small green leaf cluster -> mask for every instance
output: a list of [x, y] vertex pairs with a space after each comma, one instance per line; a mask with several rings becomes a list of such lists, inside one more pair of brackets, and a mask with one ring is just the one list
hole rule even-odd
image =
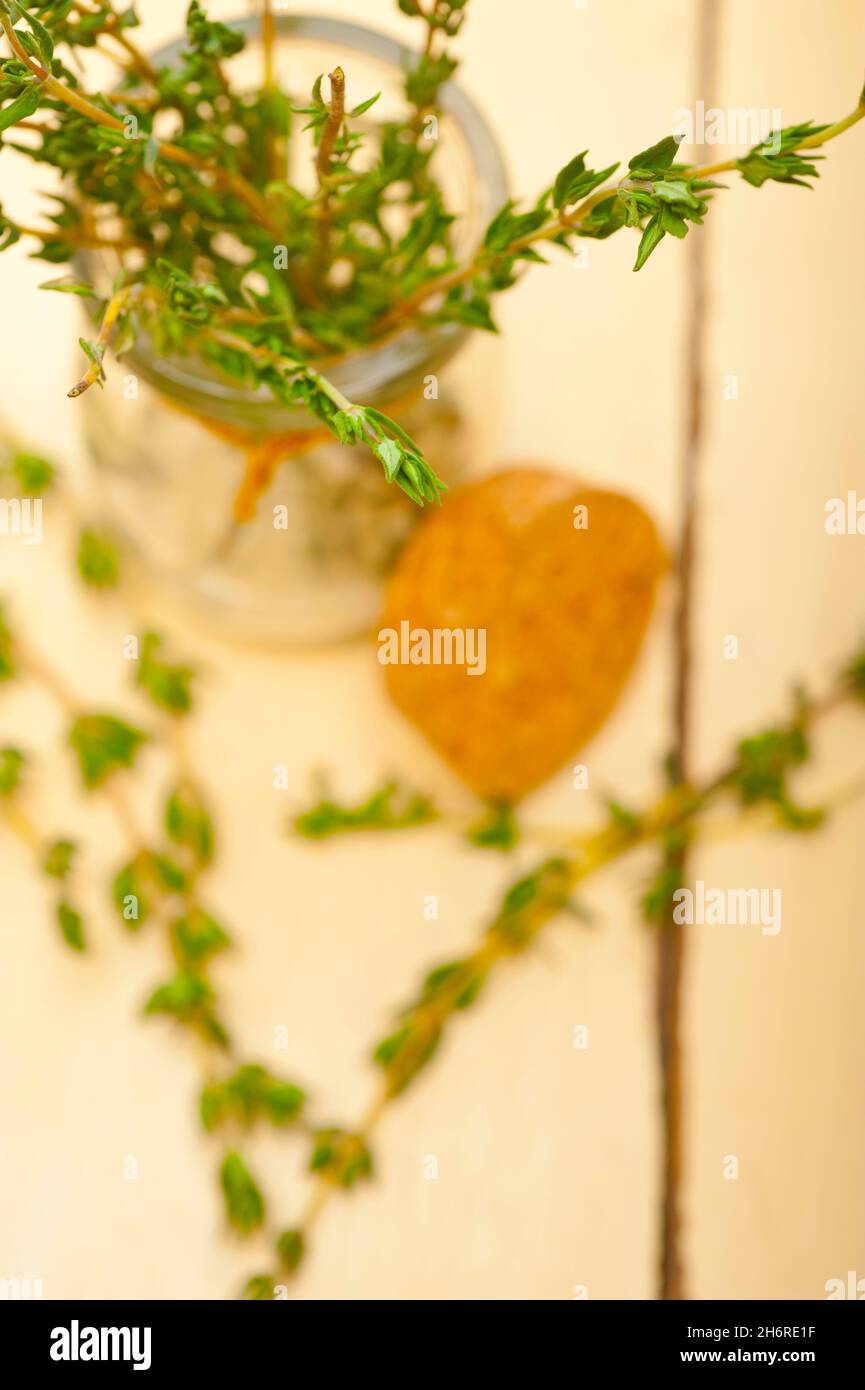
[[190, 888], [190, 879], [183, 867], [169, 855], [141, 847], [117, 872], [112, 882], [112, 899], [125, 927], [131, 931], [137, 931], [153, 914], [157, 901], [164, 895], [182, 895]]
[[60, 887], [60, 895], [55, 904], [55, 916], [63, 938], [72, 949], [82, 953], [86, 948], [84, 921], [71, 896], [71, 881], [78, 848], [76, 843], [67, 839], [57, 839], [48, 843], [42, 851], [41, 867], [43, 874]]
[[0, 605], [0, 681], [11, 679], [15, 675], [16, 667], [13, 638], [7, 623], [2, 605]]
[[537, 869], [516, 881], [505, 894], [499, 912], [489, 928], [490, 937], [505, 944], [509, 951], [522, 951], [532, 942], [538, 926], [553, 913], [567, 909], [570, 903], [573, 880], [573, 861], [559, 856], [553, 856], [542, 862]]
[[428, 823], [438, 818], [435, 808], [428, 797], [402, 788], [396, 781], [389, 781], [356, 806], [342, 805], [325, 796], [315, 805], [295, 817], [292, 822], [294, 833], [309, 839], [324, 839], [340, 834], [362, 830], [390, 830]]
[[683, 853], [688, 841], [687, 828], [682, 825], [674, 825], [667, 829], [660, 838], [662, 851], [656, 873], [644, 889], [641, 900], [642, 915], [649, 924], [662, 924], [668, 919], [673, 906], [675, 893], [684, 886], [681, 864]]
[[373, 1171], [372, 1156], [362, 1136], [338, 1127], [318, 1128], [313, 1137], [313, 1146], [309, 1164], [310, 1171], [327, 1182], [338, 1187], [351, 1188], [359, 1180], [371, 1178]]
[[262, 1225], [265, 1215], [265, 1200], [259, 1187], [239, 1153], [231, 1150], [224, 1158], [220, 1171], [220, 1183], [223, 1194], [227, 1219], [240, 1234], [247, 1235]]
[[490, 848], [508, 852], [520, 841], [520, 830], [512, 805], [504, 802], [497, 802], [492, 805], [484, 816], [468, 828], [467, 835], [469, 842], [480, 848]]
[[228, 933], [212, 915], [196, 905], [191, 905], [184, 914], [173, 919], [169, 928], [169, 936], [173, 952], [180, 968], [187, 971], [200, 971], [212, 956], [226, 949], [232, 943]]
[[476, 955], [441, 964], [429, 972], [424, 980], [418, 999], [403, 1011], [399, 1026], [375, 1046], [372, 1056], [385, 1075], [388, 1094], [394, 1096], [405, 1090], [432, 1059], [438, 1049], [446, 1022], [453, 1013], [466, 1009], [476, 1000], [483, 986], [486, 970], [484, 962]]
[[62, 899], [57, 906], [57, 918], [62, 936], [71, 949], [81, 952], [85, 950], [86, 946], [83, 921], [77, 909], [66, 899]]
[[172, 978], [157, 987], [148, 998], [144, 1006], [144, 1014], [149, 1015], [164, 1015], [198, 1033], [207, 1040], [223, 1048], [228, 1047], [228, 1035], [214, 1011], [215, 995], [211, 986], [200, 972], [181, 967]]
[[77, 716], [69, 732], [68, 739], [77, 756], [79, 768], [85, 787], [91, 789], [100, 787], [117, 771], [132, 766], [141, 747], [149, 739], [147, 734], [124, 720], [109, 714], [94, 713]]
[[97, 589], [116, 588], [120, 577], [120, 556], [116, 543], [107, 533], [91, 526], [85, 526], [80, 532], [76, 554], [76, 566], [80, 577], [87, 586]]
[[170, 840], [190, 851], [197, 865], [202, 868], [211, 862], [215, 851], [215, 833], [211, 815], [200, 794], [198, 788], [186, 781], [172, 790], [166, 801], [164, 817], [165, 830]]
[[849, 688], [857, 699], [865, 701], [865, 648], [861, 652], [857, 653], [843, 669], [841, 675], [842, 685]]
[[[304, 1257], [306, 1245], [303, 1231], [296, 1228], [290, 1228], [281, 1233], [276, 1242], [276, 1252], [282, 1272], [289, 1277], [297, 1271]], [[243, 1296], [248, 1300], [256, 1301], [273, 1300], [277, 1295], [277, 1277], [269, 1273], [253, 1276], [247, 1283]]]
[[64, 881], [70, 876], [77, 847], [76, 843], [67, 839], [58, 839], [49, 843], [44, 852], [42, 868], [47, 877], [60, 881]]
[[398, 6], [401, 11], [409, 16], [423, 18], [432, 31], [440, 30], [452, 38], [458, 33], [464, 21], [468, 0], [431, 0], [425, 9], [418, 0], [398, 0]]
[[668, 137], [633, 157], [629, 163], [629, 177], [619, 186], [619, 195], [625, 207], [625, 225], [643, 229], [634, 270], [639, 271], [666, 235], [670, 234], [680, 239], [686, 236], [689, 223], [701, 224], [708, 207], [708, 194], [719, 185], [711, 181], [695, 178], [686, 167], [674, 165], [679, 142], [673, 137]]
[[76, 843], [67, 839], [58, 839], [48, 843], [42, 854], [42, 870], [45, 876], [64, 887], [55, 907], [56, 918], [63, 938], [72, 949], [82, 953], [86, 948], [86, 944], [83, 918], [75, 905], [70, 899], [68, 887], [72, 874], [78, 847]]
[[[341, 444], [350, 445], [361, 443], [369, 447], [382, 466], [386, 481], [397, 485], [419, 506], [423, 507], [427, 501], [438, 505], [447, 487], [424, 457], [420, 447], [395, 420], [372, 406], [357, 406], [330, 413], [327, 422]], [[316, 373], [315, 386], [319, 392], [323, 390], [322, 380]]]
[[277, 1127], [289, 1125], [300, 1117], [305, 1099], [305, 1092], [295, 1083], [275, 1077], [264, 1066], [248, 1064], [239, 1068], [223, 1081], [210, 1083], [200, 1094], [200, 1112], [202, 1123], [209, 1132], [232, 1119], [247, 1128], [262, 1119]]
[[737, 750], [738, 762], [735, 774], [735, 783], [741, 802], [747, 806], [765, 802], [773, 807], [778, 821], [789, 830], [809, 830], [819, 826], [826, 814], [821, 808], [803, 808], [793, 798], [788, 787], [789, 774], [809, 759], [811, 751], [803, 724], [795, 723], [787, 728], [772, 729], [740, 741]]
[[813, 186], [808, 180], [820, 177], [816, 162], [822, 160], [823, 156], [797, 153], [797, 147], [812, 136], [819, 135], [829, 127], [809, 121], [783, 128], [752, 148], [746, 156], [736, 162], [736, 166], [746, 182], [759, 189], [767, 180], [809, 188]]
[[19, 748], [12, 746], [6, 746], [0, 749], [0, 797], [12, 797], [20, 787], [22, 773], [25, 763], [25, 754]]
[[[217, 1015], [215, 994], [206, 973], [211, 959], [231, 946], [231, 937], [215, 916], [197, 901], [196, 878], [213, 856], [209, 815], [196, 803], [193, 819], [195, 830], [188, 833], [189, 819], [184, 820], [174, 843], [185, 852], [185, 864], [172, 854], [143, 847], [116, 873], [112, 885], [112, 899], [125, 928], [135, 932], [159, 913], [165, 915], [168, 941], [175, 966], [175, 975], [153, 991], [145, 1004], [145, 1014], [166, 1014], [224, 1050], [228, 1044], [227, 1032]], [[165, 822], [176, 830], [176, 794], [170, 794], [166, 808]]]
[[43, 496], [51, 487], [55, 478], [54, 466], [42, 456], [12, 447], [4, 449], [0, 440], [0, 479], [5, 487], [9, 482], [19, 495], [33, 498]]
[[144, 690], [158, 707], [172, 715], [187, 715], [192, 708], [191, 682], [195, 675], [194, 667], [181, 663], [168, 663], [160, 654], [164, 645], [162, 637], [153, 632], [145, 632], [141, 638], [136, 677], [137, 685]]

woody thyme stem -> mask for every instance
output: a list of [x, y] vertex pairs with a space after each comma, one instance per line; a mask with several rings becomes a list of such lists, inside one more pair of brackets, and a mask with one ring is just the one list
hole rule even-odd
[[266, 88], [272, 88], [275, 80], [274, 52], [276, 37], [276, 29], [272, 4], [272, 0], [263, 0], [261, 35], [263, 58], [263, 68], [264, 84]]
[[104, 314], [94, 349], [94, 355], [89, 364], [86, 374], [68, 393], [69, 397], [75, 398], [81, 395], [93, 384], [103, 379], [102, 360], [117, 322], [128, 306], [134, 287], [126, 286], [117, 291], [110, 300]]
[[332, 213], [330, 185], [331, 164], [335, 147], [344, 118], [345, 110], [345, 76], [341, 67], [337, 66], [329, 75], [331, 98], [317, 153], [316, 168], [321, 194], [320, 216], [318, 232], [318, 250], [319, 266], [326, 269], [328, 256]]

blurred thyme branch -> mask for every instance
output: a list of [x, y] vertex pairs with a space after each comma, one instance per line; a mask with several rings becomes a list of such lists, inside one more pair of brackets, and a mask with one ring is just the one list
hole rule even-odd
[[321, 129], [316, 162], [316, 170], [319, 182], [321, 200], [319, 212], [319, 246], [318, 251], [320, 267], [326, 268], [328, 261], [331, 215], [331, 188], [330, 184], [332, 159], [345, 114], [345, 75], [338, 65], [329, 75], [331, 97]]
[[[698, 207], [699, 195], [723, 186], [708, 183], [720, 174], [737, 172], [759, 188], [755, 169], [766, 170], [762, 181], [772, 180], [806, 186], [804, 179], [786, 176], [787, 166], [769, 153], [769, 139], [743, 156], [704, 166], [674, 165], [677, 142], [673, 136], [630, 160], [631, 173], [614, 186], [609, 184], [597, 189], [573, 207], [562, 201], [555, 216], [540, 218], [539, 211], [522, 215], [527, 229], [507, 240], [498, 227], [494, 238], [488, 233], [483, 245], [471, 261], [421, 285], [414, 293], [392, 308], [375, 323], [376, 331], [384, 333], [417, 316], [431, 299], [452, 294], [456, 290], [493, 272], [501, 273], [503, 264], [523, 257], [533, 260], [537, 243], [549, 242], [568, 247], [570, 234], [604, 239], [624, 225], [639, 226], [648, 213], [650, 238], [643, 237], [640, 250], [652, 252], [667, 233], [683, 237], [687, 228], [681, 225], [685, 220], [700, 221], [706, 209]], [[784, 154], [791, 157], [799, 151], [818, 148], [852, 128], [865, 117], [865, 102], [861, 99], [855, 110], [834, 125], [813, 128], [810, 123], [788, 128], [780, 134]], [[584, 156], [578, 156], [573, 173], [576, 188], [583, 187], [601, 177], [585, 169]], [[516, 214], [503, 224], [509, 231], [518, 231]], [[677, 182], [659, 194], [657, 184], [667, 184], [667, 175]], [[815, 178], [819, 174], [813, 165], [805, 165], [802, 171]], [[648, 254], [639, 256], [634, 268], [640, 270], [648, 258]], [[678, 222], [663, 214], [664, 206], [673, 209]], [[644, 170], [635, 162], [645, 158], [651, 156]], [[622, 209], [622, 204], [631, 210], [631, 221]], [[617, 166], [613, 166], [602, 175], [606, 178]]]
[[[200, 1119], [205, 1131], [246, 1131], [262, 1119], [280, 1128], [299, 1124], [306, 1098], [302, 1087], [238, 1056], [221, 1019], [209, 968], [212, 960], [232, 945], [230, 934], [200, 899], [200, 881], [216, 854], [214, 824], [187, 755], [181, 724], [193, 709], [193, 667], [167, 659], [157, 633], [142, 634], [136, 658], [136, 684], [158, 709], [174, 764], [174, 781], [164, 803], [162, 828], [168, 844], [154, 846], [141, 830], [116, 773], [134, 766], [139, 750], [151, 736], [116, 715], [87, 710], [34, 645], [11, 632], [0, 609], [0, 681], [29, 676], [39, 681], [58, 703], [70, 721], [68, 741], [75, 755], [85, 791], [103, 793], [115, 814], [125, 842], [126, 859], [113, 878], [110, 891], [114, 909], [125, 929], [135, 934], [147, 923], [163, 927], [172, 973], [151, 991], [142, 1008], [145, 1016], [169, 1018], [201, 1044], [204, 1081], [199, 1100]], [[63, 936], [70, 948], [83, 953], [87, 946], [84, 921], [68, 892], [78, 844], [65, 838], [45, 841], [21, 802], [21, 779], [27, 760], [19, 749], [0, 748], [0, 818], [35, 855], [40, 872], [61, 886], [54, 910]], [[242, 1155], [234, 1145], [224, 1151], [218, 1174], [228, 1221], [241, 1234], [248, 1234], [265, 1220], [266, 1199]]]
[[[474, 1003], [499, 965], [529, 950], [545, 926], [565, 911], [575, 911], [574, 892], [588, 878], [637, 847], [658, 841], [667, 844], [691, 833], [702, 814], [721, 797], [732, 796], [742, 808], [768, 807], [781, 827], [799, 831], [812, 830], [824, 820], [824, 809], [804, 811], [793, 801], [788, 777], [810, 758], [809, 733], [817, 723], [846, 702], [865, 703], [865, 651], [846, 664], [825, 694], [813, 700], [798, 692], [789, 721], [740, 740], [732, 757], [716, 774], [695, 785], [677, 782], [646, 810], [638, 813], [616, 804], [600, 829], [576, 839], [569, 852], [546, 860], [511, 885], [477, 946], [463, 957], [441, 963], [428, 973], [416, 998], [399, 1012], [397, 1028], [376, 1044], [371, 1056], [383, 1074], [383, 1085], [355, 1131], [336, 1127], [315, 1133], [309, 1168], [320, 1179], [299, 1225], [283, 1232], [276, 1240], [276, 1269], [253, 1276], [246, 1285], [246, 1297], [265, 1300], [280, 1296], [284, 1280], [296, 1273], [308, 1244], [310, 1232], [335, 1191], [350, 1188], [375, 1172], [369, 1139], [387, 1106], [410, 1086], [435, 1056], [451, 1019]], [[647, 919], [654, 922], [666, 912], [670, 890], [666, 873], [646, 890], [643, 906]]]

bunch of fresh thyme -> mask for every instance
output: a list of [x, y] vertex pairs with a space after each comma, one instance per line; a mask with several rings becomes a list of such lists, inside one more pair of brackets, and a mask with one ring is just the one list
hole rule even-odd
[[[120, 352], [144, 334], [161, 354], [194, 354], [223, 375], [250, 388], [267, 388], [281, 403], [309, 410], [344, 444], [370, 448], [385, 473], [419, 505], [439, 499], [444, 487], [415, 443], [396, 422], [372, 406], [351, 402], [323, 374], [320, 364], [414, 325], [459, 324], [494, 331], [493, 300], [516, 282], [525, 263], [544, 262], [539, 248], [549, 244], [572, 252], [579, 237], [605, 239], [626, 226], [639, 232], [638, 270], [666, 236], [681, 238], [706, 215], [720, 173], [737, 172], [755, 188], [770, 180], [806, 186], [818, 174], [813, 151], [865, 117], [865, 92], [851, 115], [833, 125], [801, 124], [785, 128], [741, 157], [703, 168], [677, 163], [677, 141], [670, 136], [630, 158], [626, 174], [611, 184], [618, 163], [595, 171], [579, 152], [524, 209], [509, 201], [494, 217], [473, 256], [461, 262], [455, 254], [451, 228], [460, 210], [448, 207], [435, 173], [438, 93], [458, 67], [451, 44], [466, 17], [467, 0], [398, 0], [400, 10], [425, 26], [426, 44], [405, 78], [405, 112], [400, 119], [375, 121], [376, 93], [349, 94], [352, 77], [337, 66], [300, 105], [275, 80], [275, 28], [270, 0], [262, 0], [262, 81], [258, 90], [235, 90], [227, 67], [246, 41], [236, 28], [208, 19], [200, 0], [191, 0], [186, 17], [186, 46], [177, 65], [157, 68], [135, 43], [136, 10], [116, 10], [111, 0], [0, 0], [0, 21], [10, 54], [0, 65], [0, 130], [3, 143], [59, 171], [68, 186], [43, 226], [25, 226], [0, 207], [0, 250], [23, 237], [37, 241], [36, 255], [52, 263], [68, 262], [83, 247], [117, 258], [113, 294], [97, 303], [98, 336], [81, 340], [89, 365], [72, 396], [103, 382], [106, 348]], [[306, 191], [286, 179], [288, 143], [298, 138], [298, 119], [311, 134], [315, 186]], [[87, 49], [116, 55], [121, 75], [110, 95], [88, 90], [79, 74]], [[98, 298], [93, 287], [65, 276], [45, 287]]]

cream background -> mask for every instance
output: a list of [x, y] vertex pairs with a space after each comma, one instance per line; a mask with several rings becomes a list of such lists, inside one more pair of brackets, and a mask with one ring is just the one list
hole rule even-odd
[[[380, 1181], [329, 1207], [296, 1294], [301, 1298], [568, 1299], [578, 1283], [594, 1298], [653, 1296], [657, 1179], [656, 1076], [652, 1030], [652, 944], [633, 907], [651, 860], [631, 860], [588, 892], [602, 919], [594, 929], [557, 924], [534, 957], [510, 968], [452, 1033], [432, 1070], [387, 1117], [376, 1140]], [[315, 1094], [316, 1114], [354, 1123], [375, 1084], [365, 1054], [426, 965], [465, 948], [511, 871], [434, 831], [312, 849], [283, 836], [293, 797], [271, 790], [272, 764], [285, 762], [301, 799], [313, 765], [330, 767], [341, 793], [361, 793], [390, 768], [462, 809], [468, 798], [386, 703], [368, 645], [279, 657], [184, 635], [207, 670], [206, 697], [192, 730], [193, 753], [217, 800], [224, 844], [210, 895], [241, 943], [218, 972], [229, 1018], [242, 1049], [303, 1077]], [[863, 539], [824, 535], [824, 499], [865, 487], [862, 339], [865, 130], [833, 144], [818, 192], [734, 185], [712, 212], [711, 436], [706, 471], [697, 722], [702, 762], [715, 764], [734, 733], [778, 711], [793, 674], [823, 675], [863, 632]], [[693, 931], [689, 961], [687, 1253], [692, 1297], [821, 1297], [826, 1279], [865, 1269], [863, 806], [808, 842], [765, 835], [700, 852], [696, 872], [709, 883], [782, 887], [786, 921], [778, 939], [727, 929]], [[92, 893], [93, 954], [83, 961], [60, 948], [20, 844], [0, 836], [1, 1277], [42, 1277], [46, 1297], [225, 1297], [264, 1259], [223, 1234], [214, 1167], [194, 1117], [196, 1059], [169, 1027], [134, 1016], [163, 963], [156, 939], [126, 940]], [[668, 243], [639, 278], [629, 274], [635, 245], [625, 235], [590, 248], [586, 272], [560, 260], [502, 301], [503, 339], [475, 343], [454, 370], [483, 415], [478, 471], [506, 458], [540, 458], [632, 492], [672, 525], [679, 422], [679, 339], [683, 257]], [[501, 134], [516, 189], [530, 193], [580, 147], [607, 163], [669, 130], [674, 109], [690, 104], [693, 4], [685, 0], [592, 0], [586, 12], [563, 0], [475, 0], [465, 31], [463, 77]], [[835, 119], [850, 109], [862, 84], [865, 14], [856, 0], [726, 0], [720, 105], [781, 107], [784, 120]], [[64, 517], [49, 504], [43, 547], [0, 542], [0, 584], [29, 633], [83, 694], [130, 709], [119, 640], [140, 623], [125, 599], [86, 599], [70, 583]], [[78, 407], [65, 399], [77, 326], [72, 302], [34, 292], [47, 269], [16, 250], [0, 259], [3, 410], [34, 443], [78, 465]], [[612, 721], [586, 754], [594, 788], [649, 795], [665, 739], [668, 641], [662, 614], [638, 676]], [[68, 767], [53, 758], [34, 774], [34, 800], [46, 830], [87, 832], [90, 876], [100, 885], [120, 852], [110, 817], [97, 800], [82, 811]], [[305, 1193], [302, 1144], [267, 1137], [249, 1147], [283, 1225], [297, 1218]], [[40, 691], [22, 684], [3, 693], [1, 735], [37, 750], [60, 745], [61, 722]], [[820, 737], [818, 790], [835, 787], [865, 763], [862, 723], [843, 715]], [[527, 808], [540, 821], [589, 820], [593, 810], [563, 771]], [[391, 0], [306, 5], [411, 36]], [[177, 30], [179, 0], [142, 0], [146, 36], [155, 46]], [[28, 170], [0, 157], [2, 200], [21, 216], [31, 213]], [[144, 778], [157, 793], [166, 769], [149, 754]], [[440, 922], [423, 920], [424, 894], [440, 894]], [[289, 1052], [272, 1054], [273, 1028], [288, 1025]], [[722, 660], [724, 634], [739, 636], [740, 661]], [[739, 402], [721, 397], [726, 372], [739, 376]], [[571, 1048], [575, 1024], [589, 1025], [589, 1051]], [[739, 1182], [721, 1179], [726, 1154], [739, 1156]], [[438, 1155], [440, 1180], [423, 1181], [426, 1154]], [[139, 1157], [140, 1180], [122, 1178], [127, 1154]]]

